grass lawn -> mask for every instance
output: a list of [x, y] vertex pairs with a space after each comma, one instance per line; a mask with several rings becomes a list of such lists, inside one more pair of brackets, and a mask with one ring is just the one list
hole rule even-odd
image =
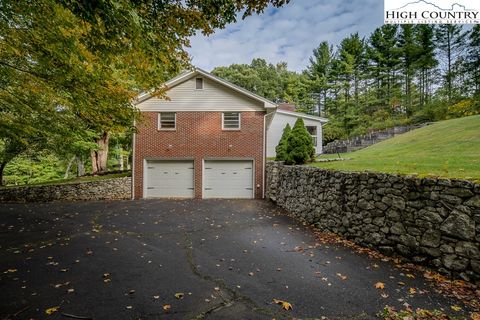
[[[311, 164], [314, 166], [349, 171], [371, 171], [404, 174], [414, 174], [421, 177], [432, 176], [480, 181], [480, 115], [443, 121], [395, 137], [355, 152], [342, 154], [339, 156], [352, 160], [318, 163]], [[335, 158], [339, 155], [324, 155], [319, 158]]]
[[88, 182], [101, 180], [117, 178], [126, 177], [130, 175], [130, 172], [124, 172], [122, 173], [108, 174], [104, 175], [94, 176], [85, 176], [68, 179], [51, 180], [51, 181], [32, 184], [25, 184], [16, 186], [14, 185], [9, 185], [1, 188], [11, 188], [20, 187], [37, 186], [48, 185], [69, 184], [81, 182]]

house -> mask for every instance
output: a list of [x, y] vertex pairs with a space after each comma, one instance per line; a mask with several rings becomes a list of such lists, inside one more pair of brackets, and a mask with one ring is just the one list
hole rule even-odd
[[146, 94], [139, 97], [136, 106], [140, 111], [143, 118], [137, 124], [137, 132], [134, 136], [133, 172], [132, 185], [134, 198], [168, 197], [197, 198], [263, 198], [264, 172], [265, 161], [264, 152], [266, 136], [265, 131], [265, 116], [276, 109], [276, 104], [270, 101], [216, 77], [200, 69], [196, 69], [180, 75], [166, 83], [168, 99], [162, 99]]
[[267, 133], [267, 145], [266, 154], [269, 158], [277, 156], [275, 149], [283, 133], [283, 130], [288, 122], [292, 128], [298, 118], [302, 118], [306, 128], [312, 137], [316, 154], [322, 154], [322, 125], [329, 121], [325, 118], [319, 117], [297, 112], [296, 113], [294, 104], [282, 103], [278, 105], [276, 112], [272, 113], [268, 116], [270, 118]]
[[267, 128], [275, 118], [276, 104], [200, 69], [195, 69], [181, 74], [164, 84], [168, 99], [160, 98], [148, 93], [139, 96], [135, 103], [142, 116], [136, 123], [137, 130], [133, 138], [132, 198], [264, 198], [265, 164], [266, 159], [265, 152], [267, 144]]

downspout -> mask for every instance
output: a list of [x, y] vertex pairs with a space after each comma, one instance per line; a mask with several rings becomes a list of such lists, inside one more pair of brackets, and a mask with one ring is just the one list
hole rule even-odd
[[271, 111], [269, 114], [268, 110], [264, 116], [263, 123], [263, 161], [262, 166], [263, 164], [262, 177], [262, 199], [265, 199], [266, 184], [265, 183], [265, 175], [267, 155], [266, 150], [266, 129], [267, 131], [266, 124], [266, 120], [267, 116], [273, 115], [276, 111]]
[[265, 180], [266, 160], [266, 116], [269, 114], [266, 112], [263, 118], [263, 154], [262, 173], [262, 199], [265, 199], [265, 192], [266, 188], [265, 184]]
[[[135, 148], [136, 132], [134, 131], [132, 138], [132, 169], [131, 188], [131, 200], [134, 200], [135, 198]], [[134, 116], [133, 125], [135, 129], [136, 127], [136, 121]]]

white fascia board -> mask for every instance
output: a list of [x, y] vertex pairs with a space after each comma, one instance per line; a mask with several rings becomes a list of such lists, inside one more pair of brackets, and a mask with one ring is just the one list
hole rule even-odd
[[316, 121], [323, 123], [325, 123], [329, 121], [328, 119], [320, 117], [310, 115], [302, 113], [297, 112], [287, 111], [279, 109], [278, 109], [275, 111], [281, 114], [289, 115], [295, 117], [299, 117]]

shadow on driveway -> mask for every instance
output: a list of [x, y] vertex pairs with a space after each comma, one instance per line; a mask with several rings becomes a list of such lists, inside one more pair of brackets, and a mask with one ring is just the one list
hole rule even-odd
[[[150, 200], [136, 201], [24, 204], [0, 204], [0, 319], [68, 319], [68, 315], [99, 319], [279, 319], [301, 318], [336, 319], [373, 319], [387, 305], [403, 308], [407, 304], [414, 308], [441, 309], [449, 310], [451, 305], [461, 305], [460, 302], [436, 294], [420, 275], [415, 278], [408, 277], [390, 263], [371, 259], [340, 245], [323, 245], [316, 242], [313, 233], [286, 216], [270, 202], [251, 200]], [[293, 310], [287, 311], [273, 303], [273, 299], [285, 300], [293, 305]], [[376, 282], [385, 283], [384, 291], [374, 288]], [[60, 307], [49, 316], [44, 312], [51, 307]], [[163, 310], [164, 305], [171, 305], [168, 314]], [[408, 294], [411, 287], [416, 289], [416, 294]], [[184, 298], [176, 299], [175, 293], [181, 293]]]

